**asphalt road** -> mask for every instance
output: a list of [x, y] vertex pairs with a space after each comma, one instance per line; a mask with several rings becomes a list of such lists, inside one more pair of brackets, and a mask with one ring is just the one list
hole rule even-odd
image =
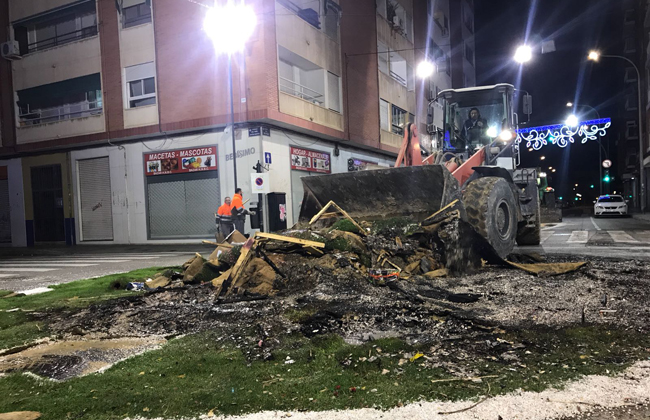
[[193, 246], [158, 246], [154, 247], [142, 246], [86, 246], [22, 249], [0, 249], [0, 290], [27, 291], [55, 284], [65, 283], [77, 280], [131, 271], [137, 269], [153, 267], [180, 266], [196, 252], [208, 254], [214, 249], [199, 245]]
[[[87, 246], [20, 249], [0, 249], [0, 289], [18, 291], [32, 290], [50, 285], [151, 267], [178, 266], [190, 258], [195, 252], [208, 253], [212, 251], [212, 246], [192, 245], [147, 246]], [[595, 218], [581, 217], [565, 218], [562, 223], [543, 226], [541, 246], [518, 248], [524, 251], [533, 250], [542, 254], [585, 255], [615, 258], [650, 260], [650, 222], [634, 218]]]
[[543, 254], [558, 255], [580, 255], [599, 256], [611, 258], [618, 258], [650, 260], [650, 222], [632, 217], [622, 218], [618, 217], [598, 218], [585, 216], [581, 217], [570, 217], [564, 218], [562, 223], [542, 226], [541, 246], [534, 246], [520, 247], [519, 250], [534, 250]]

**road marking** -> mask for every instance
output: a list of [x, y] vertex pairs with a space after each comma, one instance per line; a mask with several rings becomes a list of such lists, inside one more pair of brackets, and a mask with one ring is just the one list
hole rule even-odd
[[14, 274], [0, 274], [0, 278], [13, 277], [17, 276]]
[[610, 235], [614, 242], [635, 243], [636, 243], [640, 242], [638, 241], [624, 231], [608, 231], [609, 235]]
[[45, 263], [23, 262], [4, 262], [0, 263], [0, 267], [21, 266], [25, 266], [35, 264], [39, 266], [58, 267], [64, 268], [65, 267], [89, 267], [94, 266], [99, 264], [92, 264], [62, 263]]
[[636, 231], [636, 237], [640, 239], [641, 241], [646, 242], [650, 242], [650, 231]]
[[573, 231], [569, 239], [568, 239], [567, 243], [587, 243], [588, 241], [588, 237], [589, 233], [590, 232], [582, 230], [584, 231]]
[[15, 267], [0, 267], [0, 271], [22, 272], [45, 272], [57, 270], [57, 268], [37, 268]]
[[57, 264], [80, 264], [93, 265], [97, 265], [103, 263], [119, 263], [128, 262], [128, 260], [100, 260], [102, 261], [94, 260], [41, 260], [23, 259], [18, 260], [6, 260], [1, 263], [0, 264], [42, 264], [46, 265]]
[[593, 225], [596, 229], [598, 231], [602, 230], [601, 229], [596, 223], [593, 217], [590, 218]]
[[542, 231], [541, 234], [541, 238], [540, 243], [544, 243], [546, 241], [552, 236], [553, 236], [554, 232], [546, 231]]

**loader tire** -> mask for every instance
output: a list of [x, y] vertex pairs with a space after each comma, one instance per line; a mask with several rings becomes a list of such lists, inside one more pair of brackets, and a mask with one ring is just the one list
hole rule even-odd
[[541, 242], [541, 214], [539, 200], [538, 201], [535, 222], [533, 226], [524, 227], [519, 230], [517, 234], [517, 244], [521, 246], [532, 245], [539, 245]]
[[484, 177], [475, 180], [468, 185], [463, 195], [463, 200], [466, 210], [468, 221], [480, 235], [486, 238], [501, 258], [507, 257], [514, 247], [517, 231], [517, 203], [511, 187], [505, 179], [497, 177]]

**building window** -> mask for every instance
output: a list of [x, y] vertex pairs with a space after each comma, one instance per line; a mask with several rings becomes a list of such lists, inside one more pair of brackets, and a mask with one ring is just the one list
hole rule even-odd
[[449, 35], [449, 21], [447, 16], [443, 13], [439, 13], [439, 14], [434, 20], [437, 26], [441, 32], [442, 37], [448, 37]]
[[155, 64], [152, 62], [125, 68], [125, 76], [127, 88], [127, 108], [136, 108], [156, 104]]
[[385, 74], [389, 76], [389, 49], [385, 45], [378, 41], [377, 49], [378, 53], [378, 62], [379, 70]]
[[406, 61], [401, 55], [393, 51], [389, 53], [389, 67], [390, 71], [389, 73], [392, 78], [401, 84], [406, 87], [408, 86], [408, 79], [409, 75], [408, 66]]
[[625, 82], [628, 83], [635, 83], [637, 79], [637, 74], [635, 69], [631, 67], [625, 69]]
[[628, 94], [624, 97], [626, 98], [625, 107], [626, 111], [636, 111], [638, 110], [638, 106], [637, 95], [635, 94]]
[[149, 3], [144, 1], [134, 5], [122, 8], [123, 23], [123, 27], [127, 28], [136, 26], [151, 22], [152, 18], [151, 7]]
[[391, 131], [390, 129], [389, 108], [389, 104], [386, 100], [380, 99], [380, 126], [381, 130], [387, 131]]
[[[277, 3], [288, 9], [316, 29], [320, 30], [338, 42], [339, 38], [339, 28], [340, 24], [341, 8], [338, 4], [331, 0], [277, 0]], [[321, 16], [323, 20], [321, 23]]]
[[327, 72], [327, 98], [328, 108], [333, 111], [341, 113], [341, 95], [340, 91], [341, 87], [340, 81], [340, 77], [330, 72]]
[[629, 9], [625, 11], [624, 18], [624, 24], [628, 25], [629, 24], [634, 24], [635, 22], [635, 17], [636, 13], [634, 9]]
[[386, 19], [394, 30], [400, 33], [407, 39], [413, 43], [413, 18], [397, 0], [377, 0], [376, 4], [377, 6], [377, 12]]
[[638, 139], [638, 135], [637, 122], [635, 121], [627, 121], [626, 124], [626, 138], [629, 139]]
[[392, 131], [394, 134], [403, 135], [408, 119], [408, 112], [392, 104], [392, 108], [391, 121]]
[[86, 117], [101, 114], [103, 110], [100, 73], [90, 75], [22, 90], [17, 92], [20, 126], [28, 126]]
[[627, 38], [626, 40], [625, 38], [624, 52], [627, 53], [632, 53], [636, 52], [636, 45], [635, 38]]
[[463, 11], [462, 14], [464, 23], [469, 32], [473, 34], [474, 32], [474, 20], [472, 10], [473, 9], [466, 7], [464, 3], [462, 7]]
[[465, 50], [465, 56], [467, 60], [468, 60], [470, 64], [474, 65], [474, 52], [472, 48], [466, 43], [464, 44]]
[[278, 50], [279, 58], [279, 87], [281, 92], [290, 95], [295, 96], [319, 106], [341, 113], [342, 111], [341, 88], [341, 80], [340, 76], [325, 70], [308, 60], [290, 51], [283, 47], [279, 46]]
[[14, 30], [15, 38], [19, 45], [21, 55], [62, 45], [97, 35], [97, 19], [95, 1], [86, 1], [44, 15], [24, 20], [14, 24]]

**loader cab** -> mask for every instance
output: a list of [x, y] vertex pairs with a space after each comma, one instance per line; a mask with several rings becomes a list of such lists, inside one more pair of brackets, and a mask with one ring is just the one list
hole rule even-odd
[[439, 100], [442, 101], [444, 113], [444, 127], [441, 145], [443, 151], [461, 155], [470, 156], [482, 147], [490, 145], [488, 154], [490, 157], [486, 164], [496, 164], [490, 160], [494, 160], [498, 154], [501, 157], [514, 157], [511, 148], [516, 136], [516, 128], [513, 106], [514, 86], [507, 84], [500, 84], [492, 86], [446, 90], [440, 93]]

